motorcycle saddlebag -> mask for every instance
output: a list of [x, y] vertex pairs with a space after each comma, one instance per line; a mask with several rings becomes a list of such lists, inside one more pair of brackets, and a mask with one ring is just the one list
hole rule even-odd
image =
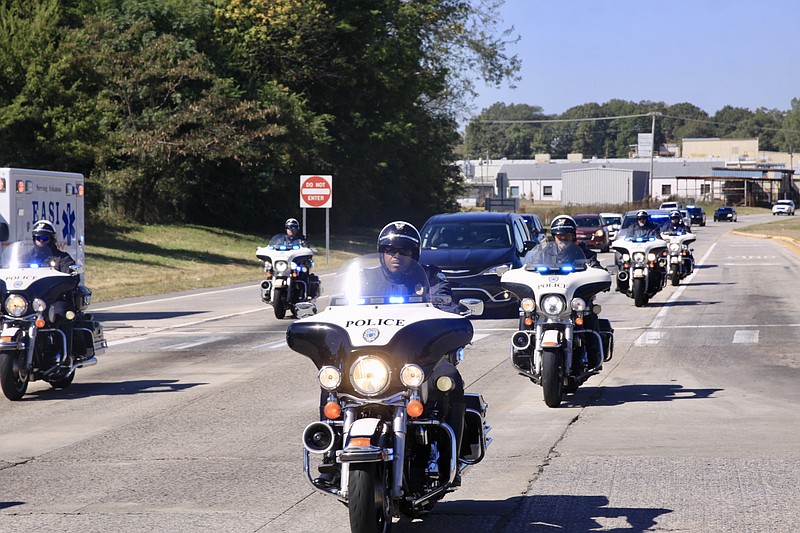
[[319, 297], [321, 293], [321, 282], [318, 276], [314, 274], [309, 274], [308, 289], [308, 298], [313, 299]]
[[608, 319], [598, 318], [598, 331], [603, 341], [604, 361], [609, 361], [613, 355], [613, 335], [614, 331], [609, 320]]
[[464, 428], [460, 452], [461, 459], [470, 464], [475, 464], [479, 462], [483, 459], [486, 447], [488, 444], [485, 433], [485, 418], [487, 405], [481, 394], [464, 393], [464, 401], [466, 405]]
[[75, 321], [73, 332], [73, 353], [80, 358], [87, 358], [94, 357], [103, 353], [107, 347], [107, 343], [104, 337], [103, 329], [101, 323], [88, 317], [84, 317]]

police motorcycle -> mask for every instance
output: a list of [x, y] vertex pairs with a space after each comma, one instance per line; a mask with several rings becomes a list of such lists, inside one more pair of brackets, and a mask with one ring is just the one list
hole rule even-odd
[[652, 236], [648, 237], [633, 237], [617, 238], [611, 246], [618, 254], [617, 290], [634, 299], [635, 307], [643, 307], [648, 301], [666, 285], [667, 277], [667, 241]]
[[284, 234], [278, 234], [273, 237], [267, 246], [257, 248], [256, 257], [264, 262], [264, 270], [266, 279], [261, 282], [261, 297], [263, 302], [272, 304], [276, 319], [283, 319], [288, 309], [294, 318], [298, 318], [298, 312], [302, 309], [305, 315], [309, 310], [316, 312], [315, 300], [320, 293], [320, 279], [309, 271], [313, 266], [313, 252], [309, 247], [288, 240]]
[[591, 376], [601, 372], [602, 363], [611, 359], [613, 350], [613, 331], [609, 320], [598, 318], [602, 306], [593, 302], [595, 295], [611, 288], [611, 276], [605, 269], [589, 267], [582, 249], [573, 243], [566, 249], [560, 250], [555, 242], [541, 242], [533, 251], [528, 262], [522, 268], [506, 271], [501, 278], [501, 285], [520, 299], [520, 328], [511, 337], [511, 362], [516, 371], [542, 387], [544, 402], [550, 408], [559, 406], [565, 393], [572, 393]]
[[[305, 477], [317, 491], [337, 498], [348, 507], [352, 532], [389, 532], [393, 519], [401, 513], [418, 518], [437, 502], [460, 485], [461, 474], [482, 460], [491, 440], [486, 419], [487, 404], [480, 394], [464, 393], [465, 414], [457, 423], [463, 424], [461, 446], [457, 444], [458, 430], [448, 423], [449, 394], [456, 386], [453, 378], [437, 371], [445, 359], [456, 365], [463, 356], [463, 347], [472, 341], [473, 327], [466, 315], [482, 315], [483, 301], [462, 298], [463, 314], [449, 313], [434, 306], [440, 296], [431, 295], [427, 275], [415, 260], [406, 278], [414, 280], [413, 287], [388, 283], [380, 275], [380, 257], [375, 254], [355, 259], [333, 280], [329, 306], [318, 314], [293, 322], [287, 330], [288, 347], [314, 361], [322, 391], [320, 420], [309, 424], [302, 433]], [[322, 473], [332, 473], [333, 478], [327, 485], [312, 477], [315, 462]]]
[[696, 241], [696, 235], [687, 231], [677, 230], [673, 232], [662, 231], [662, 236], [667, 243], [667, 253], [668, 275], [672, 285], [677, 286], [681, 280], [685, 278], [693, 272], [694, 265], [693, 250], [688, 246], [692, 243]]
[[[74, 379], [76, 369], [96, 365], [96, 357], [104, 352], [107, 346], [101, 325], [85, 312], [91, 301], [91, 291], [80, 283], [81, 265], [70, 266], [71, 273], [64, 273], [53, 268], [55, 262], [48, 248], [35, 248], [31, 242], [16, 242], [4, 249], [0, 262], [0, 288], [2, 292], [2, 331], [0, 335], [0, 386], [5, 396], [12, 401], [22, 399], [30, 381], [43, 380], [55, 388], [67, 388]], [[71, 349], [63, 326], [72, 322]]]

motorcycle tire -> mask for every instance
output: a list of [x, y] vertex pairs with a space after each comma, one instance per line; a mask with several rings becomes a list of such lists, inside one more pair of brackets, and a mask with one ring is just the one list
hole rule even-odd
[[559, 406], [562, 400], [563, 394], [563, 356], [561, 350], [545, 349], [542, 354], [542, 365], [541, 384], [543, 391], [544, 402], [549, 407], [553, 408]]
[[387, 533], [391, 531], [392, 525], [391, 499], [388, 480], [388, 468], [391, 463], [351, 463], [350, 467], [348, 487], [349, 496], [348, 503], [350, 524], [352, 533]]
[[284, 297], [282, 293], [278, 293], [276, 296], [275, 301], [272, 302], [274, 313], [276, 319], [281, 320], [285, 317], [286, 311], [286, 302]]
[[634, 302], [636, 307], [643, 307], [647, 302], [647, 296], [645, 292], [644, 281], [643, 279], [635, 279], [633, 282], [633, 291]]
[[16, 401], [21, 399], [25, 394], [29, 380], [28, 373], [22, 376], [19, 370], [19, 365], [20, 359], [25, 356], [23, 352], [17, 353], [7, 352], [5, 353], [0, 353], [0, 387], [5, 395], [9, 400]]
[[55, 389], [63, 389], [69, 387], [73, 381], [75, 376], [75, 372], [73, 369], [66, 377], [59, 379], [52, 380], [48, 380], [48, 383]]
[[671, 274], [671, 282], [672, 286], [678, 286], [680, 281], [680, 276], [679, 272], [676, 271]]

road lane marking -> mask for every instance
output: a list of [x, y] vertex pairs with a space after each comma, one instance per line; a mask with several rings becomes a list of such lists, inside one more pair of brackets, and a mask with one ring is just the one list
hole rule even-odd
[[215, 294], [233, 291], [244, 290], [251, 290], [260, 289], [260, 284], [249, 286], [239, 287], [210, 291], [159, 299], [145, 301], [125, 304], [101, 308], [91, 308], [90, 312], [98, 312], [110, 310], [162, 302], [171, 301], [188, 298], [199, 296], [206, 296], [211, 294]]
[[263, 349], [261, 348], [272, 349], [287, 347], [286, 340], [280, 340], [278, 341], [274, 341], [267, 343], [259, 345], [253, 347], [253, 349]]
[[752, 344], [757, 344], [759, 341], [759, 330], [737, 330], [734, 334], [733, 343]]
[[489, 336], [491, 334], [473, 334], [472, 343]]
[[723, 266], [750, 266], [754, 267], [769, 266], [789, 266], [784, 263], [723, 263]]
[[182, 343], [174, 345], [167, 346], [160, 349], [162, 351], [170, 351], [183, 350], [223, 340], [225, 340], [229, 337], [221, 337], [217, 336], [199, 340], [194, 342]]
[[658, 344], [661, 338], [661, 332], [657, 331], [645, 331], [635, 342], [635, 346], [654, 345]]

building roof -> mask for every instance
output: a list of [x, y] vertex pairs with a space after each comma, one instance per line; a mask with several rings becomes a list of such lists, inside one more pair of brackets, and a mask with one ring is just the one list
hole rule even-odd
[[[534, 162], [518, 163], [506, 163], [501, 166], [500, 172], [505, 172], [510, 180], [534, 180], [539, 179], [560, 180], [562, 172], [568, 170], [581, 170], [597, 168], [604, 168], [622, 170], [650, 171], [650, 159], [593, 159], [580, 162], [570, 162], [561, 160], [557, 163], [538, 163]], [[713, 168], [719, 167], [723, 161], [717, 158], [711, 159], [695, 159], [671, 158], [653, 160], [653, 172], [654, 178], [666, 178], [687, 175], [697, 176], [702, 175], [711, 175]]]

